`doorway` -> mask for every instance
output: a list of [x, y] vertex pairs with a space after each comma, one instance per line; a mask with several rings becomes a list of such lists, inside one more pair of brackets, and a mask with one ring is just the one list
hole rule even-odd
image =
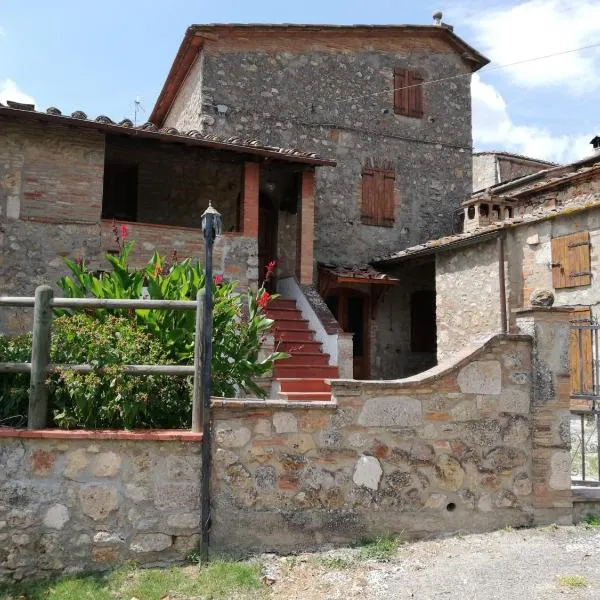
[[265, 288], [272, 294], [275, 290], [275, 282], [273, 278], [269, 281], [265, 283], [266, 268], [269, 262], [277, 259], [278, 216], [278, 211], [266, 194], [261, 193], [259, 199], [259, 217], [258, 240], [258, 251], [259, 285], [265, 284]]
[[355, 379], [370, 379], [370, 354], [369, 350], [370, 342], [370, 296], [353, 289], [342, 288], [334, 291], [325, 298], [325, 302], [338, 322], [343, 331], [353, 334], [353, 374]]

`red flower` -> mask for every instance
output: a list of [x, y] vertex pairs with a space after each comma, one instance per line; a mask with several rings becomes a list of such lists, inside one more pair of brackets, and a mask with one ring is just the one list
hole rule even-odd
[[277, 261], [273, 260], [266, 265], [265, 269], [266, 273], [265, 277], [266, 281], [269, 281], [273, 275], [275, 268], [277, 264]]
[[223, 276], [220, 274], [216, 274], [214, 277], [214, 282], [216, 286], [218, 286], [222, 284], [223, 280]]
[[257, 301], [258, 306], [261, 308], [265, 308], [270, 299], [270, 295], [265, 289], [259, 297]]
[[123, 240], [124, 241], [127, 239], [128, 235], [128, 229], [127, 225], [123, 224], [120, 227], [120, 233]]
[[82, 267], [84, 266], [84, 262], [82, 258], [80, 257], [79, 257], [74, 260], [76, 261], [74, 261], [77, 266]]

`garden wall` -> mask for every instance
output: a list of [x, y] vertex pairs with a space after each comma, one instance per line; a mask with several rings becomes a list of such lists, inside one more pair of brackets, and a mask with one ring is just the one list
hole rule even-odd
[[[343, 544], [380, 535], [401, 534], [410, 538], [456, 532], [478, 532], [502, 527], [571, 522], [573, 509], [570, 486], [568, 370], [568, 310], [543, 309], [520, 312], [517, 322], [529, 335], [494, 336], [481, 346], [427, 372], [404, 380], [360, 382], [349, 380], [332, 381], [332, 402], [297, 402], [246, 400], [214, 400], [211, 551], [250, 554], [262, 551], [292, 552], [326, 544]], [[146, 565], [180, 561], [196, 546], [199, 522], [200, 442], [194, 434], [137, 434], [0, 431], [0, 578], [21, 578], [32, 574], [108, 568], [130, 558]]]
[[71, 573], [115, 567], [130, 559], [147, 564], [164, 564], [181, 560], [197, 546], [199, 526], [201, 450], [200, 435], [183, 432], [130, 433], [64, 432], [49, 431], [21, 432], [22, 437], [4, 437], [11, 432], [0, 430], [0, 578], [21, 578], [60, 572]]
[[386, 382], [339, 381], [332, 384], [337, 407], [295, 408], [291, 403], [285, 409], [226, 404], [215, 414], [215, 462], [213, 542], [219, 549], [239, 552], [263, 550], [293, 551], [328, 543], [348, 543], [366, 537], [402, 533], [409, 537], [460, 531], [482, 531], [501, 527], [530, 525], [535, 522], [533, 486], [531, 394], [531, 339], [523, 336], [496, 337], [476, 352], [447, 369], [440, 367], [409, 379]]

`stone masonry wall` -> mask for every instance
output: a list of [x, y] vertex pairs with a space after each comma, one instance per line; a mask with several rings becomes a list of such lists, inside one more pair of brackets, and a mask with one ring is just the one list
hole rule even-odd
[[[471, 192], [471, 113], [469, 77], [459, 78], [445, 84], [424, 87], [425, 116], [421, 120], [394, 115], [391, 91], [380, 95], [379, 91], [393, 88], [393, 67], [419, 68], [426, 81], [467, 72], [467, 67], [449, 47], [419, 39], [406, 38], [358, 40], [338, 37], [304, 40], [271, 34], [263, 38], [206, 40], [202, 56], [189, 75], [166, 121], [166, 126], [202, 128], [204, 132], [228, 135], [249, 135], [275, 145], [298, 147], [337, 159], [337, 168], [320, 168], [316, 176], [315, 259], [323, 262], [364, 263], [378, 256], [451, 232], [454, 212]], [[363, 166], [390, 166], [396, 170], [395, 220], [392, 228], [370, 226], [361, 224], [361, 174]]]
[[533, 523], [531, 387], [531, 342], [525, 337], [496, 337], [472, 356], [465, 356], [456, 363], [410, 379], [392, 382], [364, 382], [342, 381], [331, 383], [337, 407], [256, 406], [224, 404], [216, 410], [214, 430], [214, 504], [212, 539], [217, 549], [239, 552], [264, 550], [293, 551], [326, 543], [341, 544], [364, 538], [401, 532], [410, 537], [460, 531], [483, 531], [508, 525], [519, 526]]
[[[497, 242], [493, 240], [453, 251], [440, 253], [436, 257], [436, 300], [437, 346], [438, 361], [447, 360], [466, 346], [471, 345], [481, 338], [501, 331], [498, 268], [498, 255]], [[508, 284], [506, 294], [510, 293]]]
[[88, 434], [89, 439], [77, 439], [77, 435], [62, 432], [63, 439], [0, 438], [0, 579], [16, 579], [60, 573], [70, 574], [118, 567], [128, 560], [134, 560], [146, 565], [166, 564], [182, 560], [197, 544], [199, 527], [201, 444], [196, 441], [184, 441], [192, 435], [181, 432], [172, 436], [175, 441], [145, 441], [126, 439], [128, 434], [116, 433], [124, 439], [94, 439], [94, 434]]

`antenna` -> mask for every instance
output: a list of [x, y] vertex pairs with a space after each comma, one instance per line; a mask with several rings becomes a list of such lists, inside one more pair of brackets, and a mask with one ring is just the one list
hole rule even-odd
[[145, 114], [147, 113], [142, 105], [141, 100], [139, 96], [136, 96], [135, 100], [134, 101], [134, 126], [137, 126], [137, 121], [138, 113], [140, 110]]

